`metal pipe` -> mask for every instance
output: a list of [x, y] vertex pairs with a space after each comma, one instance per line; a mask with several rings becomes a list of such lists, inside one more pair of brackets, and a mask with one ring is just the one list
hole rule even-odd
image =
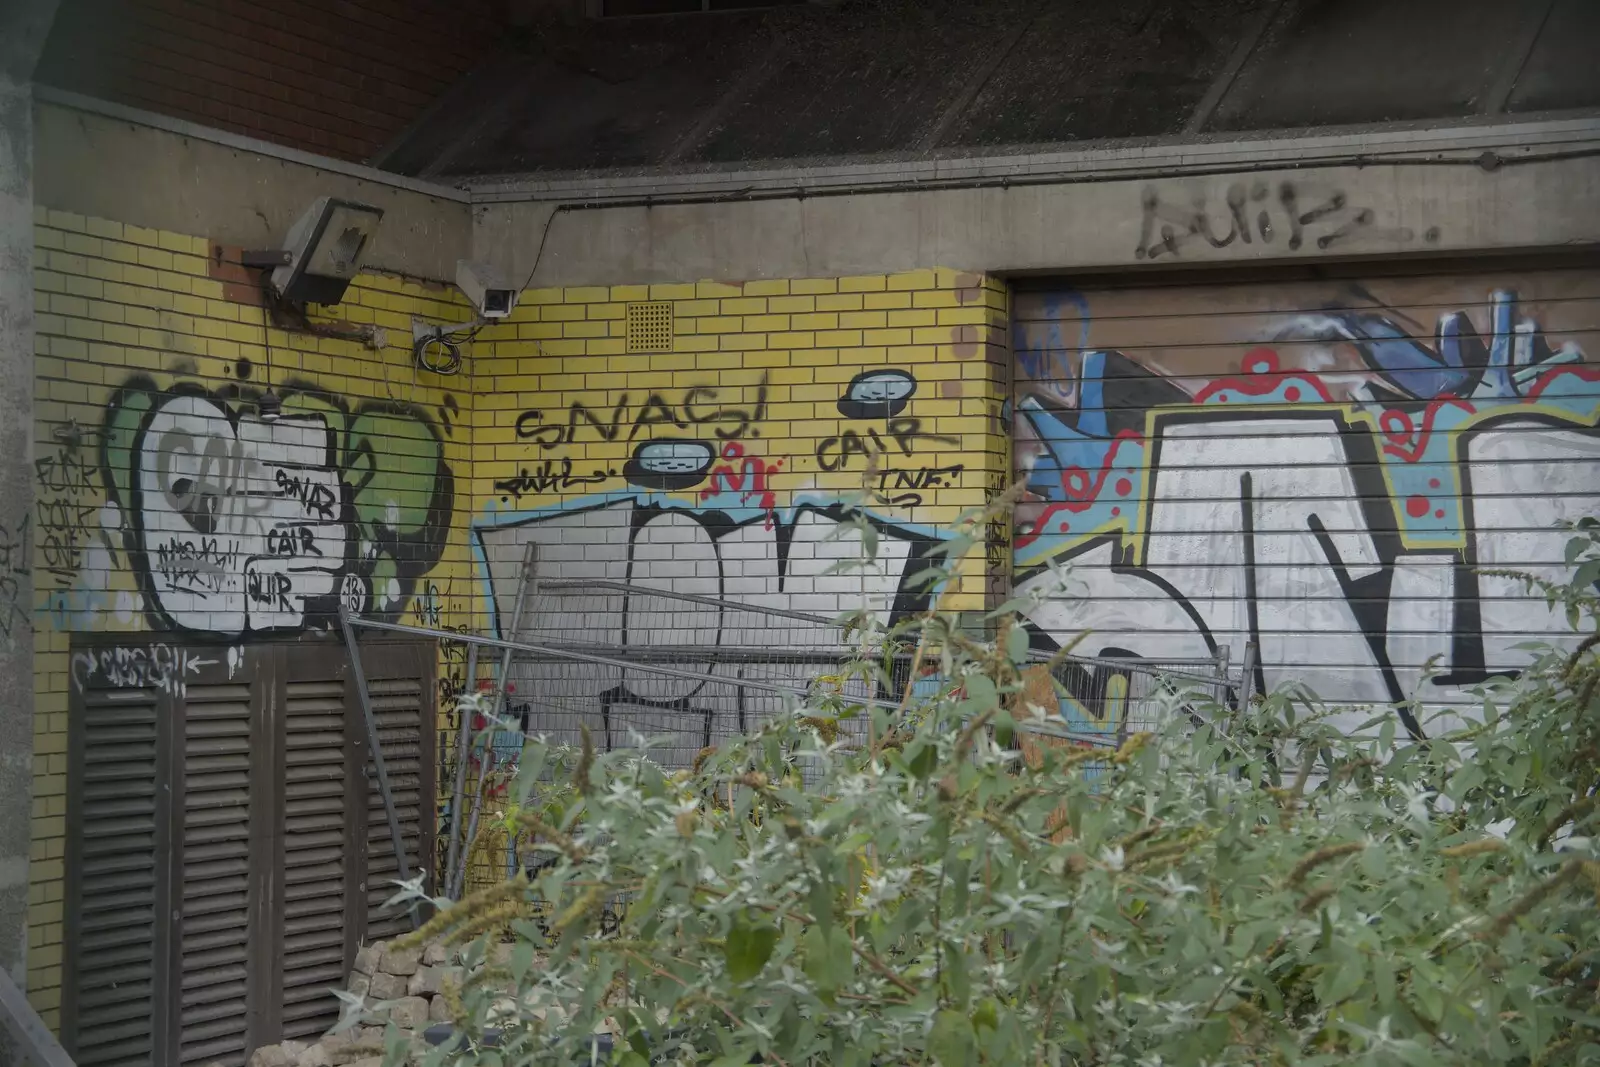
[[[465, 807], [465, 782], [467, 758], [471, 742], [471, 717], [462, 710], [455, 754], [455, 767], [451, 814], [451, 837], [447, 861], [440, 887], [448, 897], [454, 881], [454, 874], [462, 848], [463, 814]], [[477, 692], [477, 663], [479, 647], [474, 644], [469, 646], [464, 684], [468, 693]]]
[[[399, 881], [409, 880], [410, 873], [405, 851], [403, 837], [387, 773], [369, 690], [348, 606], [341, 603], [339, 613], [342, 631], [350, 654], [360, 702], [365, 722], [371, 759], [384, 806], [396, 859]], [[411, 913], [414, 924], [418, 914], [417, 905], [413, 903]]]
[[55, 1036], [32, 1007], [25, 995], [14, 983], [5, 969], [0, 968], [0, 1020], [27, 1061], [42, 1067], [75, 1067], [74, 1061], [57, 1040]]
[[[464, 886], [466, 868], [470, 861], [470, 854], [485, 794], [485, 783], [490, 765], [488, 734], [496, 729], [509, 686], [509, 676], [514, 650], [508, 647], [503, 650], [497, 684], [493, 694], [485, 728], [484, 756], [480, 768], [480, 780], [474, 794], [473, 806], [467, 823], [459, 869], [452, 872], [456, 877], [451, 899], [459, 899]], [[510, 622], [509, 634], [513, 639], [521, 633], [523, 614], [531, 586], [536, 582], [538, 547], [537, 542], [526, 542]]]

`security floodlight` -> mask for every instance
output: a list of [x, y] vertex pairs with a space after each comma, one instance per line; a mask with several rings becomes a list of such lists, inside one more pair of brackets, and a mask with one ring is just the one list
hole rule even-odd
[[291, 229], [281, 251], [245, 254], [245, 265], [271, 266], [271, 288], [287, 303], [337, 304], [359, 269], [363, 254], [384, 212], [379, 208], [343, 199], [323, 197], [314, 202]]

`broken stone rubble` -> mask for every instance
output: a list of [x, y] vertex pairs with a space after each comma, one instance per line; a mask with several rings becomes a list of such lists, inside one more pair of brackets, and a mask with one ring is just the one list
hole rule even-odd
[[[451, 1009], [444, 993], [447, 988], [459, 989], [466, 972], [459, 952], [437, 942], [420, 949], [398, 949], [382, 941], [358, 948], [347, 986], [349, 992], [365, 1000], [367, 1022], [381, 1025], [364, 1025], [311, 1042], [287, 1041], [253, 1050], [246, 1067], [382, 1067], [386, 1024], [393, 1024], [414, 1051], [407, 1063], [420, 1063], [426, 1047], [421, 1034], [428, 1026], [451, 1022]], [[490, 953], [490, 965], [504, 966], [510, 957], [510, 946], [495, 946]]]

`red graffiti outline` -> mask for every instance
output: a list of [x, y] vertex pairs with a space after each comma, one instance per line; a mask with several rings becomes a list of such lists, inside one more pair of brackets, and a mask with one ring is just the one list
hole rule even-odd
[[[1424, 453], [1433, 431], [1433, 424], [1439, 412], [1446, 406], [1457, 406], [1469, 414], [1475, 414], [1477, 409], [1469, 402], [1458, 398], [1450, 397], [1431, 400], [1424, 410], [1420, 432], [1406, 412], [1393, 408], [1384, 410], [1379, 418], [1379, 426], [1386, 441], [1382, 450], [1409, 463], [1418, 461]], [[1399, 426], [1390, 428], [1391, 416], [1398, 420]]]
[[721, 492], [739, 493], [741, 503], [748, 504], [753, 496], [759, 498], [759, 507], [766, 512], [764, 528], [769, 530], [773, 528], [776, 500], [775, 493], [769, 486], [769, 478], [781, 470], [784, 460], [778, 459], [770, 463], [758, 456], [745, 456], [741, 445], [736, 442], [729, 442], [722, 447], [722, 458], [729, 461], [743, 460], [737, 469], [731, 462], [712, 468], [709, 484], [700, 492], [700, 498], [705, 501]]
[[1245, 396], [1259, 396], [1268, 395], [1290, 381], [1302, 382], [1314, 390], [1323, 401], [1333, 403], [1335, 399], [1318, 377], [1304, 374], [1289, 374], [1277, 381], [1262, 381], [1263, 377], [1280, 374], [1280, 366], [1277, 354], [1273, 349], [1261, 347], [1252, 350], [1244, 357], [1243, 364], [1247, 376], [1215, 379], [1194, 396], [1194, 403], [1203, 404], [1219, 393], [1231, 389]]
[[1523, 396], [1527, 399], [1534, 400], [1541, 396], [1550, 383], [1565, 374], [1573, 374], [1586, 383], [1600, 381], [1600, 366], [1578, 364], [1555, 367], [1539, 377]]

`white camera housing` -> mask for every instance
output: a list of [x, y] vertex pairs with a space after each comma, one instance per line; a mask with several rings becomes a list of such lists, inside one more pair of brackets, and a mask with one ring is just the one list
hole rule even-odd
[[456, 269], [456, 284], [484, 319], [499, 319], [508, 316], [516, 304], [519, 293], [516, 283], [485, 263], [459, 259]]

